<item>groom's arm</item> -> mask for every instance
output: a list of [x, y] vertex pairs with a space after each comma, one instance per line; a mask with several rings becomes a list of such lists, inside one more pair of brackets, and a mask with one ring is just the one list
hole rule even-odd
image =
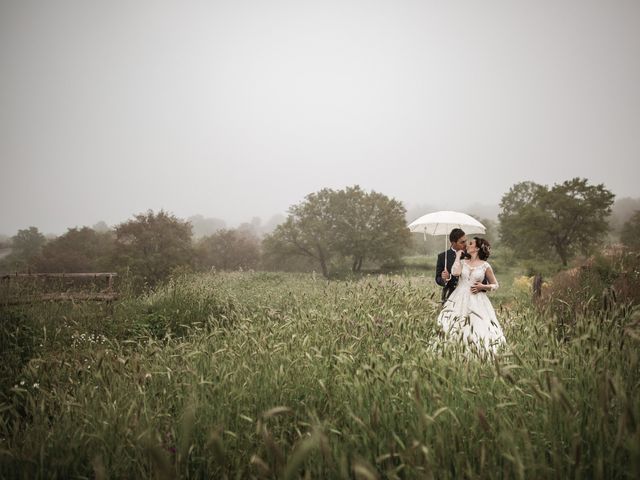
[[435, 279], [437, 284], [443, 287], [447, 284], [446, 283], [442, 277], [442, 273], [444, 270], [444, 255], [440, 253], [437, 258], [436, 274]]

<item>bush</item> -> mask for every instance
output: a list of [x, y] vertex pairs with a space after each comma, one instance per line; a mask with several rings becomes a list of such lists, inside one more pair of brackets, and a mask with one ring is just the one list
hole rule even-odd
[[111, 269], [111, 258], [113, 254], [114, 236], [112, 232], [99, 233], [88, 227], [80, 228], [69, 228], [67, 232], [44, 245], [40, 254], [34, 260], [36, 270], [40, 272], [95, 272]]
[[621, 308], [625, 309], [639, 303], [640, 297], [640, 253], [635, 253], [623, 248], [612, 248], [599, 255], [589, 258], [576, 267], [559, 273], [553, 277], [551, 281], [543, 290], [539, 306], [546, 309], [555, 316], [562, 325], [573, 325], [577, 316], [592, 313], [601, 316]]
[[624, 245], [634, 250], [640, 251], [640, 210], [637, 210], [629, 220], [623, 225], [620, 237], [620, 239]]
[[159, 286], [145, 296], [141, 297], [143, 301], [134, 301], [138, 310], [134, 314], [137, 323], [146, 328], [154, 338], [162, 338], [167, 334], [180, 337], [186, 334], [194, 327], [205, 327], [209, 324], [220, 326], [230, 326], [233, 320], [236, 307], [234, 298], [221, 296], [211, 283], [206, 281], [196, 282], [191, 281], [192, 277], [185, 275], [175, 275], [167, 282]]
[[2, 312], [2, 324], [0, 327], [0, 344], [2, 347], [2, 362], [0, 362], [0, 393], [9, 389], [15, 380], [11, 375], [12, 372], [21, 370], [31, 357], [33, 350], [35, 334], [33, 325], [27, 322], [25, 314], [16, 309], [8, 309]]
[[114, 265], [118, 266], [120, 271], [128, 270], [135, 282], [141, 285], [155, 285], [167, 278], [176, 267], [190, 265], [193, 259], [193, 250], [191, 242], [192, 228], [190, 224], [162, 210], [156, 214], [152, 211], [137, 215], [132, 219], [115, 227]]
[[215, 269], [224, 270], [253, 269], [257, 267], [260, 260], [260, 242], [258, 238], [251, 233], [238, 230], [227, 230], [223, 229], [210, 236], [205, 237], [199, 240], [196, 247], [196, 258], [200, 269], [205, 270]]

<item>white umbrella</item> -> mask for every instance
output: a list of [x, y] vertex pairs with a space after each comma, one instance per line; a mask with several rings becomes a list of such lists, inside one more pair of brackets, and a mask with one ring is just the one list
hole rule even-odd
[[[412, 233], [424, 233], [426, 241], [426, 235], [445, 235], [445, 252], [447, 249], [447, 242], [448, 236], [452, 229], [456, 228], [460, 228], [467, 234], [483, 234], [487, 231], [484, 225], [474, 218], [464, 213], [452, 211], [439, 211], [424, 215], [410, 223], [408, 227]], [[447, 255], [445, 255], [445, 269], [446, 265]]]

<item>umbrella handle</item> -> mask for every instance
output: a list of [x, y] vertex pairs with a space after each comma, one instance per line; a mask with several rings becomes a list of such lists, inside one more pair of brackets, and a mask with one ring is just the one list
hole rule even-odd
[[448, 253], [447, 244], [446, 239], [447, 241], [447, 237], [446, 235], [444, 236], [445, 242], [444, 258], [445, 262], [445, 270], [447, 270], [447, 263]]

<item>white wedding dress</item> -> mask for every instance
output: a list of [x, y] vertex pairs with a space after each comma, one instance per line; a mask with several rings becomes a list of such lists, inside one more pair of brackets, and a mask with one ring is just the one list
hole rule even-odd
[[[486, 261], [475, 267], [471, 267], [466, 260], [462, 260], [459, 265], [457, 260], [452, 267], [453, 274], [459, 269], [460, 274], [457, 286], [443, 306], [437, 320], [448, 338], [452, 338], [475, 350], [485, 353], [494, 353], [500, 345], [505, 343], [505, 337], [498, 321], [493, 307], [485, 292], [471, 293], [471, 286], [477, 282], [482, 282], [485, 277], [485, 272], [492, 267]], [[494, 291], [498, 286], [497, 282], [493, 286]]]

